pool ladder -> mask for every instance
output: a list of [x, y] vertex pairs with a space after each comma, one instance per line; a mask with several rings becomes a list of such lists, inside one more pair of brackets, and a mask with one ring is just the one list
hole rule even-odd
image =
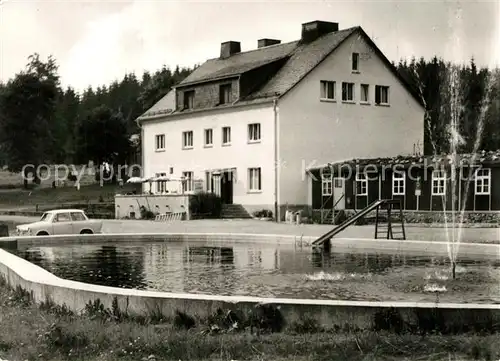
[[[401, 200], [395, 199], [391, 200], [388, 200], [383, 204], [376, 208], [375, 230], [375, 239], [383, 239], [406, 240], [406, 237], [404, 221], [403, 209]], [[392, 218], [395, 212], [399, 217], [399, 222], [394, 222]], [[386, 210], [387, 212], [385, 217], [381, 216], [380, 211]], [[386, 222], [384, 222], [384, 218], [386, 218]], [[394, 226], [400, 226], [396, 228]]]

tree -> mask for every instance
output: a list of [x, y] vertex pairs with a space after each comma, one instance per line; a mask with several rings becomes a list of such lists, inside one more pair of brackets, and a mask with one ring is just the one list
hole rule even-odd
[[[15, 172], [21, 171], [25, 165], [33, 164], [35, 168], [46, 161], [51, 154], [52, 138], [51, 128], [54, 118], [59, 91], [59, 80], [55, 60], [50, 56], [46, 62], [41, 61], [37, 53], [29, 57], [26, 70], [17, 74], [13, 80], [9, 81], [1, 93], [0, 106], [0, 142], [5, 153], [9, 170]], [[25, 169], [25, 187], [27, 187], [27, 173], [35, 169]], [[38, 183], [37, 173], [33, 179]]]
[[92, 110], [79, 124], [77, 135], [77, 158], [80, 163], [85, 163], [91, 160], [95, 163], [100, 164], [105, 161], [109, 163], [122, 164], [126, 162], [131, 150], [131, 144], [126, 129], [126, 124], [122, 113], [118, 112], [113, 112], [109, 107], [102, 105]]

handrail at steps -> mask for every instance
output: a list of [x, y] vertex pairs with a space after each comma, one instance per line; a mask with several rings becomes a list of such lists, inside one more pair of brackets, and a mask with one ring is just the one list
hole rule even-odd
[[322, 244], [326, 241], [330, 239], [335, 235], [339, 233], [354, 223], [359, 219], [378, 207], [383, 204], [387, 203], [388, 200], [376, 200], [352, 217], [348, 219], [336, 227], [318, 238], [313, 242], [313, 246], [317, 246]]

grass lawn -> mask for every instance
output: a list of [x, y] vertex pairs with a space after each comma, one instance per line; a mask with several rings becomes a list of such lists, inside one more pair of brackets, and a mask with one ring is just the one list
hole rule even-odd
[[74, 187], [46, 188], [42, 188], [30, 190], [26, 190], [22, 189], [18, 190], [0, 191], [0, 208], [19, 207], [34, 207], [38, 204], [39, 206], [50, 205], [56, 205], [66, 203], [96, 203], [100, 201], [109, 202], [114, 202], [114, 195], [117, 193], [124, 193], [132, 190], [137, 189], [137, 185], [124, 185], [122, 188], [117, 185], [106, 185], [102, 187], [98, 184], [83, 186], [78, 190]]
[[48, 305], [35, 306], [21, 289], [15, 291], [8, 288], [4, 281], [0, 279], [0, 359], [14, 360], [79, 360], [83, 361], [112, 360], [136, 361], [143, 360], [273, 360], [319, 361], [344, 360], [348, 361], [375, 360], [498, 360], [499, 354], [500, 335], [461, 335], [453, 336], [431, 335], [425, 336], [367, 332], [346, 332], [328, 333], [319, 331], [311, 332], [298, 329], [294, 332], [254, 335], [247, 330], [213, 333], [207, 332], [207, 326], [197, 326], [188, 330], [182, 323], [152, 322], [117, 321], [95, 310], [79, 316], [74, 315], [61, 308]]

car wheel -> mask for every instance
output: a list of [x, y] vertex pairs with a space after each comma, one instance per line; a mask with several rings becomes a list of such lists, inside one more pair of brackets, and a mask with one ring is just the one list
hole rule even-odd
[[40, 236], [46, 236], [50, 235], [45, 231], [42, 231], [40, 232], [39, 232], [35, 235]]
[[79, 233], [82, 234], [92, 234], [94, 233], [90, 230], [83, 230]]

